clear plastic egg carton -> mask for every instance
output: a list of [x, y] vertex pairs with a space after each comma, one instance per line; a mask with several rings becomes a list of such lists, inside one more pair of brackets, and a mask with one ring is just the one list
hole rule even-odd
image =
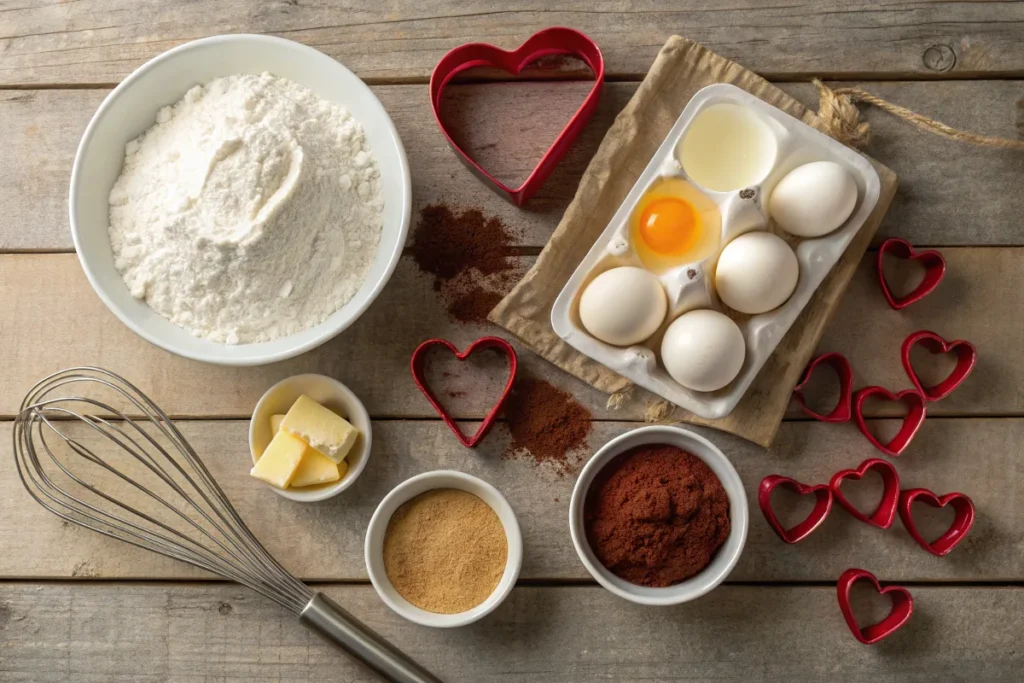
[[[743, 90], [725, 83], [706, 87], [695, 94], [599, 238], [568, 281], [554, 304], [551, 318], [554, 331], [570, 345], [638, 385], [705, 419], [717, 419], [728, 415], [740, 401], [753, 380], [874, 209], [880, 194], [880, 179], [871, 164], [858, 153]], [[657, 332], [643, 342], [626, 347], [613, 346], [588, 334], [579, 317], [579, 300], [586, 285], [603, 272], [619, 266], [646, 267], [631, 240], [631, 218], [640, 200], [650, 188], [667, 178], [679, 178], [695, 186], [716, 204], [721, 218], [721, 236], [712, 255], [654, 273], [667, 292], [668, 312]], [[777, 144], [773, 166], [758, 184], [729, 192], [708, 191], [687, 176], [675, 152], [695, 117], [708, 106], [721, 103], [737, 104], [747, 108], [769, 126]], [[721, 304], [714, 287], [715, 266], [722, 249], [735, 237], [754, 230], [776, 233], [793, 248], [799, 264], [799, 278], [791, 296], [779, 307], [766, 313], [746, 316]], [[674, 380], [659, 361], [661, 340], [668, 325], [682, 314], [697, 309], [713, 309], [728, 315], [739, 327], [745, 342], [745, 357], [738, 375], [726, 387], [708, 393], [688, 389]], [[851, 214], [841, 226], [822, 237], [802, 238], [785, 233], [768, 218], [768, 200], [776, 184], [793, 169], [816, 160], [836, 162], [852, 174], [857, 186], [857, 201]]]

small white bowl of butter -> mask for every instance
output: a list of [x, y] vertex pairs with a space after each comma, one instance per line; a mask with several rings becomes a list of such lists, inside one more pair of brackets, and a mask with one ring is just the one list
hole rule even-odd
[[[296, 406], [296, 411], [292, 413], [293, 419], [301, 412], [308, 420], [325, 416], [309, 400], [342, 418], [358, 431], [353, 443], [338, 466], [338, 470], [345, 470], [338, 480], [298, 487], [293, 485], [283, 488], [268, 484], [267, 486], [283, 497], [300, 502], [312, 502], [321, 501], [334, 496], [351, 486], [363, 471], [369, 458], [371, 445], [371, 425], [369, 415], [360, 400], [342, 383], [332, 378], [316, 374], [303, 374], [287, 378], [272, 386], [257, 403], [250, 422], [249, 442], [252, 461], [255, 467], [279, 431], [280, 416], [285, 416]], [[320, 473], [312, 461], [313, 467], [302, 467], [307, 476], [314, 482]], [[310, 452], [301, 457], [322, 462], [323, 456], [310, 447]]]

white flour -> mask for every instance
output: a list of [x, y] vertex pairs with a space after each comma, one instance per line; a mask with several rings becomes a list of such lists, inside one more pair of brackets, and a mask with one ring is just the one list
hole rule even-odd
[[145, 300], [157, 313], [201, 338], [234, 344], [272, 340], [317, 325], [347, 302], [360, 287], [373, 260], [382, 228], [382, 201], [378, 167], [358, 122], [348, 112], [293, 82], [266, 74], [229, 76], [191, 89], [179, 103], [161, 110], [153, 127], [127, 145], [123, 171], [110, 193], [110, 236], [117, 267], [134, 297]]

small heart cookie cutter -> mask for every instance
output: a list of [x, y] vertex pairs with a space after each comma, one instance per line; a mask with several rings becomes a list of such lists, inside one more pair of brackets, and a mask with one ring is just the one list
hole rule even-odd
[[[877, 271], [882, 291], [890, 307], [897, 311], [922, 299], [934, 290], [944, 277], [946, 266], [944, 258], [938, 251], [932, 250], [916, 251], [910, 243], [903, 239], [894, 237], [886, 240], [880, 245], [877, 255], [876, 264]], [[919, 261], [925, 268], [925, 275], [921, 283], [910, 292], [900, 297], [894, 296], [885, 278], [883, 270], [883, 257], [886, 253], [905, 260]]]
[[[416, 384], [445, 423], [463, 445], [468, 448], [475, 447], [489, 431], [510, 393], [514, 383], [517, 370], [517, 356], [515, 350], [506, 340], [494, 336], [481, 338], [471, 343], [462, 353], [449, 341], [441, 339], [430, 339], [420, 344], [413, 353], [410, 363], [410, 369]], [[498, 400], [492, 407], [473, 436], [468, 438], [461, 430], [456, 422], [438, 400], [427, 384], [424, 374], [424, 360], [426, 352], [432, 347], [440, 347], [450, 350], [459, 361], [463, 361], [476, 351], [486, 349], [495, 349], [503, 353], [509, 360], [509, 377]]]
[[[604, 82], [604, 61], [600, 50], [594, 41], [583, 33], [567, 27], [552, 27], [535, 33], [516, 49], [507, 51], [486, 43], [470, 43], [452, 49], [436, 64], [430, 79], [430, 99], [435, 118], [448, 143], [463, 164], [488, 186], [517, 206], [521, 206], [538, 190], [570, 148], [596, 110]], [[465, 152], [449, 133], [441, 117], [441, 103], [445, 87], [459, 73], [475, 67], [493, 67], [515, 75], [532, 62], [550, 55], [570, 55], [582, 59], [595, 75], [595, 82], [588, 95], [525, 181], [517, 188], [510, 188], [487, 172]]]
[[[905, 450], [919, 430], [926, 417], [925, 400], [921, 393], [914, 389], [905, 390], [895, 394], [880, 386], [869, 386], [857, 391], [854, 396], [854, 415], [858, 428], [868, 441], [884, 454], [895, 458]], [[863, 413], [863, 404], [868, 398], [878, 395], [890, 401], [898, 401], [907, 406], [908, 412], [898, 433], [884, 445], [868, 428]]]
[[[897, 513], [897, 507], [900, 497], [900, 487], [898, 474], [895, 468], [890, 462], [877, 458], [871, 458], [863, 462], [856, 468], [839, 471], [831, 479], [829, 484], [836, 502], [858, 520], [879, 528], [886, 529], [891, 527]], [[883, 491], [880, 501], [870, 516], [866, 515], [849, 502], [841, 491], [841, 484], [846, 479], [860, 480], [870, 470], [875, 470], [880, 474], [883, 482]]]
[[[901, 347], [901, 358], [903, 366], [911, 381], [927, 402], [936, 401], [949, 395], [970, 375], [977, 361], [977, 353], [975, 347], [969, 342], [962, 340], [947, 341], [936, 333], [926, 330], [922, 330], [912, 334], [906, 338]], [[956, 366], [945, 379], [929, 387], [924, 387], [913, 368], [910, 359], [911, 350], [915, 344], [919, 344], [933, 354], [955, 352], [957, 357]]]
[[[940, 496], [927, 489], [917, 488], [901, 491], [899, 503], [899, 513], [902, 523], [908, 532], [921, 547], [934, 555], [942, 557], [948, 554], [966, 535], [973, 526], [975, 515], [975, 509], [972, 500], [963, 493], [955, 492]], [[942, 508], [948, 504], [953, 506], [955, 516], [950, 528], [935, 541], [929, 542], [920, 534], [912, 518], [911, 507], [914, 502], [921, 502], [936, 508]]]
[[[869, 645], [876, 643], [892, 634], [908, 621], [913, 611], [913, 598], [907, 589], [900, 586], [888, 586], [883, 589], [875, 576], [866, 570], [857, 568], [851, 568], [842, 573], [837, 582], [837, 597], [840, 609], [845, 620], [854, 637], [861, 643]], [[850, 595], [853, 584], [862, 580], [870, 581], [881, 595], [889, 595], [892, 602], [892, 610], [881, 622], [861, 628], [854, 617], [850, 601]]]
[[[853, 372], [849, 361], [842, 353], [833, 352], [823, 354], [813, 359], [806, 368], [800, 381], [794, 388], [794, 397], [804, 414], [819, 421], [837, 423], [849, 421], [852, 414]], [[809, 382], [814, 370], [820, 365], [826, 365], [834, 369], [840, 382], [840, 396], [835, 407], [828, 413], [823, 415], [812, 410], [807, 406], [802, 391]]]
[[[758, 489], [758, 504], [768, 524], [785, 543], [794, 544], [806, 538], [822, 524], [831, 510], [834, 495], [828, 484], [806, 485], [788, 477], [775, 474], [763, 478]], [[814, 508], [805, 519], [789, 529], [784, 528], [773, 511], [770, 500], [772, 491], [780, 484], [802, 496], [813, 494], [816, 500]]]

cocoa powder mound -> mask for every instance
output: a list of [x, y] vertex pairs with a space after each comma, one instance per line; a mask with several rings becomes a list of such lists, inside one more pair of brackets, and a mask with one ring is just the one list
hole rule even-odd
[[731, 532], [729, 499], [718, 477], [701, 459], [674, 446], [654, 444], [638, 447], [622, 453], [606, 465], [597, 475], [591, 485], [585, 502], [584, 521], [588, 542], [602, 564], [620, 578], [641, 586], [664, 587], [679, 583], [702, 571], [712, 560]]
[[514, 257], [519, 253], [515, 245], [515, 234], [498, 217], [487, 217], [479, 209], [471, 208], [458, 212], [443, 204], [433, 204], [423, 208], [413, 237], [412, 255], [419, 268], [434, 277], [433, 288], [440, 294], [452, 319], [462, 323], [485, 323], [489, 313], [511, 289], [520, 274]]
[[452, 279], [465, 269], [475, 268], [485, 275], [500, 272], [510, 268], [509, 256], [515, 253], [512, 247], [512, 236], [498, 217], [487, 218], [479, 209], [471, 208], [456, 214], [447, 205], [428, 205], [422, 209], [412, 245], [413, 256], [420, 268], [442, 281]]
[[551, 463], [557, 473], [564, 476], [578, 468], [584, 457], [587, 440], [592, 428], [592, 414], [568, 393], [543, 380], [522, 376], [517, 380], [512, 392], [506, 402], [504, 410], [512, 440], [503, 457], [528, 456], [537, 463]]

